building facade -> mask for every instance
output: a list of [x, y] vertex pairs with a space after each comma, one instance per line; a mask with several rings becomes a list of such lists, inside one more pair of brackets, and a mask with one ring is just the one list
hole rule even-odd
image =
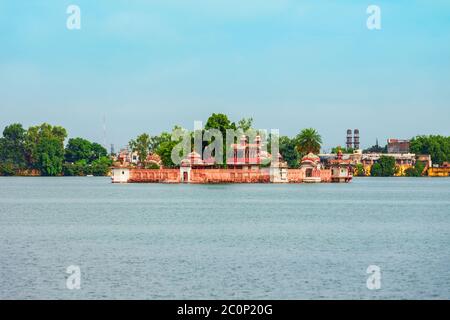
[[389, 154], [408, 154], [410, 151], [410, 141], [408, 140], [394, 139], [388, 139], [387, 142], [387, 150]]
[[[126, 164], [119, 165], [112, 168], [112, 183], [191, 183], [195, 184], [218, 183], [302, 183], [339, 182], [349, 182], [350, 180], [344, 181], [333, 179], [332, 169], [322, 167], [319, 156], [310, 153], [301, 159], [299, 169], [290, 169], [279, 153], [275, 160], [270, 161], [273, 157], [268, 153], [262, 150], [259, 137], [257, 137], [252, 145], [244, 138], [237, 144], [232, 145], [233, 150], [232, 155], [227, 161], [227, 169], [217, 165], [213, 159], [203, 159], [197, 152], [191, 152], [181, 162], [179, 168], [172, 168], [146, 169], [130, 166]], [[266, 165], [268, 159], [270, 163]]]

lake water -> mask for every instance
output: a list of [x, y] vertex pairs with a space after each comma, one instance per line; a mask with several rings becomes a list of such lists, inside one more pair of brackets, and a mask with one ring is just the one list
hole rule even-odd
[[[358, 178], [349, 184], [282, 185], [264, 184], [223, 185], [111, 184], [109, 178], [40, 178], [1, 177], [0, 182], [0, 298], [5, 299], [198, 299], [361, 299], [450, 299], [450, 178]], [[81, 289], [73, 290], [66, 289], [66, 267], [77, 264], [81, 270]], [[368, 265], [380, 266], [381, 272], [381, 289], [369, 290], [366, 286]]]

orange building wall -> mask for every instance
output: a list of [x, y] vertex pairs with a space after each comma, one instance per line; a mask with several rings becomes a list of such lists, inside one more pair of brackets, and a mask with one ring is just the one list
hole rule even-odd
[[[270, 172], [268, 168], [264, 168], [256, 170], [226, 169], [191, 169], [190, 174], [190, 183], [270, 183]], [[129, 182], [140, 183], [156, 183], [160, 182], [171, 183], [181, 183], [180, 169], [139, 169], [135, 168], [130, 170], [130, 175]], [[302, 183], [304, 176], [304, 171], [300, 169], [288, 169], [288, 181], [291, 183]], [[331, 182], [331, 170], [325, 169], [321, 169], [320, 174], [322, 182]]]
[[300, 169], [288, 169], [287, 177], [289, 182], [292, 183], [300, 183], [303, 181], [304, 175], [304, 171]]
[[270, 182], [270, 176], [268, 170], [247, 170], [217, 169], [192, 169], [190, 173], [190, 182], [193, 183], [266, 183]]
[[433, 177], [449, 177], [450, 175], [450, 167], [440, 167], [438, 168], [429, 168], [427, 172], [428, 172], [428, 176]]
[[149, 183], [153, 182], [180, 183], [180, 170], [178, 169], [130, 169], [130, 177], [129, 182], [142, 182]]
[[320, 173], [321, 181], [322, 182], [331, 182], [331, 170], [329, 169], [322, 169]]

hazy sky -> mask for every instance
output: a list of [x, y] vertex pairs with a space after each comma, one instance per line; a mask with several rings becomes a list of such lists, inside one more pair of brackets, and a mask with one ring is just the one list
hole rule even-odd
[[[409, 138], [417, 134], [450, 134], [450, 4], [448, 0], [388, 1], [192, 0], [114, 0], [50, 0], [22, 1], [0, 0], [0, 128], [12, 122], [20, 122], [27, 126], [47, 122], [68, 128], [70, 137], [80, 136], [103, 143], [102, 118], [106, 118], [106, 142], [118, 148], [140, 133], [157, 134], [178, 124], [192, 130], [194, 120], [205, 120], [213, 112], [224, 112], [236, 121], [243, 117], [253, 117], [257, 128], [279, 128], [281, 134], [294, 135], [304, 127], [314, 127], [321, 133], [326, 148], [337, 145], [344, 145], [346, 128], [360, 128], [362, 147], [373, 145], [377, 137], [383, 143], [387, 137]], [[382, 29], [377, 31], [366, 29], [367, 8], [371, 3], [381, 7]], [[70, 3], [81, 7], [81, 30], [66, 29], [67, 7]]]

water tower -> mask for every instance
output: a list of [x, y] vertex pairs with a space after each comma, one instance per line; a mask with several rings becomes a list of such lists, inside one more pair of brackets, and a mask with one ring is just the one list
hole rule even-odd
[[359, 129], [355, 129], [354, 132], [354, 141], [353, 145], [355, 150], [361, 149], [360, 148], [360, 140]]
[[346, 148], [348, 149], [352, 148], [352, 131], [353, 130], [349, 129], [347, 131]]

